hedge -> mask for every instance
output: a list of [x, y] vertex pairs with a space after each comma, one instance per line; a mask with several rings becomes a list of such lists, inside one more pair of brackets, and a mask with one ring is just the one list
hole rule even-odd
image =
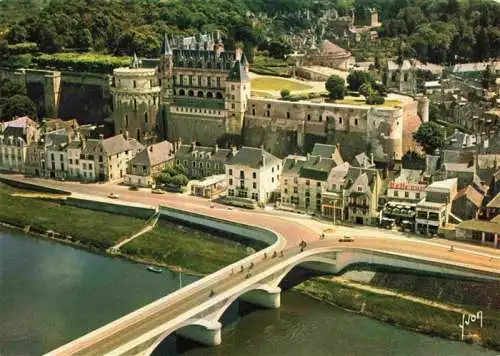
[[107, 73], [111, 74], [115, 68], [127, 66], [129, 65], [131, 61], [129, 57], [119, 57], [89, 53], [82, 54], [78, 53], [61, 53], [57, 54], [43, 54], [37, 57], [33, 58], [33, 62], [40, 68], [56, 68], [59, 70], [65, 70], [81, 72], [103, 73]]

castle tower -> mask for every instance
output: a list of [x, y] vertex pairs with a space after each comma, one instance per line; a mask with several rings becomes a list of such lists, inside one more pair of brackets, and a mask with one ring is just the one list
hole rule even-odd
[[116, 68], [113, 72], [113, 83], [111, 89], [111, 93], [113, 97], [113, 112], [112, 117], [115, 128], [115, 134], [128, 133], [132, 137], [147, 145], [156, 142], [157, 136], [157, 119], [160, 106], [160, 88], [157, 75], [155, 69], [145, 68], [141, 68], [141, 60], [140, 62], [135, 54], [130, 67]]
[[161, 55], [158, 70], [158, 75], [162, 93], [161, 93], [163, 103], [171, 102], [170, 101], [173, 95], [173, 85], [172, 81], [173, 75], [173, 52], [170, 46], [168, 38], [166, 32], [162, 46]]
[[251, 91], [249, 77], [242, 63], [237, 59], [234, 63], [232, 68], [230, 71], [226, 80], [226, 100], [225, 105], [228, 112], [228, 132], [234, 134], [240, 134], [243, 126], [244, 114], [247, 107], [247, 101]]

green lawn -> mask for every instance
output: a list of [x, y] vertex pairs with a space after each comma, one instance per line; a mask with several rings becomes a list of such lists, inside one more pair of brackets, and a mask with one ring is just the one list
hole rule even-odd
[[[363, 98], [351, 97], [345, 97], [344, 99], [340, 100], [335, 100], [335, 103], [342, 104], [355, 105], [366, 106], [369, 104], [366, 104], [364, 99]], [[394, 107], [402, 104], [399, 100], [387, 99], [386, 99], [384, 103], [385, 104], [377, 105], [370, 105], [368, 106], [385, 107]]]
[[105, 249], [111, 246], [122, 237], [132, 235], [144, 226], [145, 221], [141, 219], [84, 209], [60, 204], [56, 201], [37, 199], [10, 195], [21, 191], [0, 183], [0, 221], [23, 227], [29, 224], [35, 232], [43, 232], [50, 230], [66, 235], [71, 235], [73, 239], [96, 248]]
[[163, 264], [179, 266], [191, 271], [203, 274], [208, 274], [247, 256], [249, 251], [244, 245], [204, 232], [165, 221], [160, 221], [153, 231], [140, 236], [122, 247], [121, 251], [127, 255], [136, 256], [146, 259], [151, 259]]
[[286, 79], [282, 78], [272, 77], [258, 77], [251, 81], [252, 90], [261, 91], [272, 90], [276, 91], [280, 91], [283, 89], [287, 89], [291, 91], [299, 91], [313, 88], [311, 86]]
[[273, 96], [267, 92], [261, 91], [256, 91], [252, 90], [251, 92], [251, 96], [267, 98], [272, 98]]

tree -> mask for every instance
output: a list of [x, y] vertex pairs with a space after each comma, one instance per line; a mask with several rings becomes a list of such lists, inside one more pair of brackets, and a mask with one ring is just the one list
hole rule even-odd
[[183, 186], [187, 185], [189, 181], [188, 177], [182, 174], [179, 174], [171, 178], [171, 183], [176, 185], [179, 186]]
[[83, 49], [88, 49], [92, 47], [92, 35], [89, 29], [85, 28], [83, 30], [79, 31], [75, 39], [75, 47]]
[[369, 83], [371, 84], [375, 82], [373, 78], [370, 73], [362, 71], [353, 71], [348, 75], [347, 80], [348, 85], [350, 90], [357, 91], [358, 91], [361, 86], [365, 83]]
[[7, 59], [9, 55], [8, 41], [0, 39], [0, 60]]
[[360, 94], [361, 94], [367, 98], [368, 97], [376, 94], [376, 93], [371, 84], [367, 82], [366, 82], [362, 84], [359, 89]]
[[402, 166], [404, 169], [423, 170], [425, 169], [425, 163], [426, 161], [424, 157], [413, 151], [408, 151], [403, 155], [402, 160]]
[[17, 82], [15, 82], [7, 78], [0, 80], [0, 100], [9, 98], [15, 95], [21, 95], [25, 96], [27, 92], [26, 90], [26, 86]]
[[171, 181], [171, 175], [168, 173], [163, 172], [157, 177], [156, 182], [160, 184], [169, 184]]
[[6, 100], [2, 107], [2, 115], [1, 119], [4, 121], [12, 120], [15, 117], [24, 116], [28, 116], [33, 119], [37, 119], [37, 111], [35, 105], [31, 99], [26, 96], [20, 95], [14, 95]]
[[287, 55], [292, 52], [293, 49], [289, 43], [281, 39], [276, 41], [271, 41], [268, 45], [268, 47], [269, 55], [274, 58], [279, 59], [285, 59], [286, 55]]
[[490, 65], [488, 64], [485, 70], [482, 74], [482, 87], [487, 90], [492, 86], [495, 82], [496, 77]]
[[445, 142], [444, 135], [444, 130], [439, 125], [434, 122], [429, 121], [429, 122], [422, 123], [417, 131], [414, 135], [414, 139], [423, 147], [424, 151], [428, 154], [435, 154], [436, 149], [440, 149], [444, 146]]
[[5, 37], [7, 41], [11, 44], [16, 44], [18, 43], [25, 42], [28, 36], [26, 28], [18, 24], [16, 24], [10, 28]]
[[330, 98], [334, 100], [341, 99], [343, 99], [345, 95], [345, 83], [344, 79], [336, 75], [331, 75], [328, 79], [325, 84], [325, 88], [329, 93]]
[[286, 98], [290, 96], [290, 90], [285, 88], [286, 89], [282, 89], [280, 93], [281, 97], [282, 98]]

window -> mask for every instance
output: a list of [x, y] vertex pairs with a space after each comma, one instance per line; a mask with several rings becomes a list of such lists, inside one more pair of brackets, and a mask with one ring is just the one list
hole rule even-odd
[[357, 189], [358, 192], [362, 192], [363, 190], [361, 186], [358, 186]]
[[268, 111], [270, 110], [266, 111], [266, 116], [269, 117], [270, 117], [270, 111]]
[[86, 163], [83, 163], [83, 169], [85, 170], [87, 166]]
[[137, 88], [137, 85], [136, 80], [133, 80], [133, 88]]
[[229, 169], [229, 175], [232, 176], [233, 172], [232, 174], [232, 169]]
[[144, 122], [147, 123], [148, 123], [148, 114], [146, 111], [144, 114]]
[[415, 197], [416, 199], [420, 199], [420, 192], [416, 192], [418, 193], [415, 193]]
[[394, 197], [398, 197], [399, 195], [399, 193], [396, 189], [394, 192]]
[[322, 118], [323, 119], [321, 114], [319, 117], [319, 122], [322, 122]]
[[244, 179], [245, 177], [244, 171], [242, 169], [240, 172], [240, 179]]
[[404, 81], [407, 82], [408, 80], [408, 73], [405, 73], [404, 76]]
[[73, 164], [73, 160], [71, 159], [69, 159], [69, 163], [70, 165]]
[[89, 170], [90, 170], [94, 169], [92, 167], [92, 163], [89, 163], [89, 167], [88, 165]]
[[196, 163], [194, 160], [192, 163], [192, 167], [195, 168], [196, 167]]
[[288, 179], [284, 179], [284, 185], [288, 185]]
[[233, 189], [229, 189], [228, 192], [228, 196], [234, 196], [234, 190]]
[[290, 117], [290, 112], [289, 113], [288, 111], [286, 115], [288, 120]]
[[298, 182], [298, 178], [296, 177], [294, 177], [294, 184], [297, 184]]
[[284, 194], [288, 194], [288, 190], [286, 187], [284, 190]]
[[409, 192], [405, 192], [405, 198], [409, 198]]
[[253, 179], [256, 179], [257, 176], [255, 171], [254, 173], [253, 171], [252, 175]]
[[101, 162], [102, 164], [103, 160], [103, 156], [99, 156], [99, 162]]
[[254, 200], [258, 200], [258, 194], [256, 193], [252, 193], [252, 199]]
[[275, 179], [273, 176], [271, 179], [272, 184], [273, 182], [274, 184]]
[[316, 198], [319, 198], [317, 199], [321, 198], [321, 193], [316, 193]]
[[295, 192], [293, 193], [298, 193], [298, 187], [294, 187], [293, 191]]
[[51, 160], [54, 161], [55, 159], [54, 153], [51, 153]]
[[339, 124], [342, 124], [342, 117], [339, 117], [339, 121], [338, 119]]
[[355, 126], [359, 125], [358, 124], [358, 119], [355, 119]]
[[306, 180], [306, 183], [305, 183], [308, 187], [310, 184], [310, 180]]
[[310, 121], [311, 120], [311, 116], [309, 113], [307, 116], [307, 120]]
[[255, 116], [255, 109], [252, 109], [252, 115]]
[[317, 182], [316, 185], [317, 187], [321, 187], [321, 182]]
[[256, 189], [257, 187], [257, 185], [254, 181], [253, 186], [253, 188]]
[[229, 184], [230, 186], [233, 185], [233, 180], [231, 179], [229, 179]]

